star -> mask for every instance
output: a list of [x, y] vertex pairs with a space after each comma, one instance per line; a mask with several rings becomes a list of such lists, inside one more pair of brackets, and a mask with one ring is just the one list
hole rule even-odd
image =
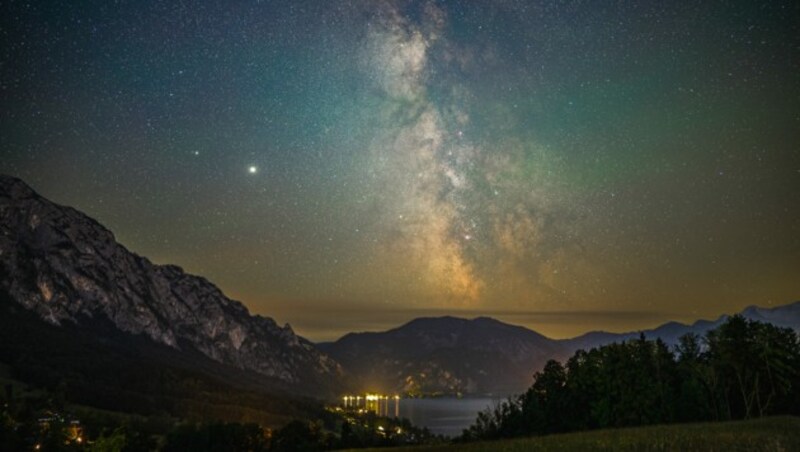
[[[617, 310], [644, 311], [643, 298], [686, 320], [740, 310], [756, 297], [779, 304], [800, 292], [800, 280], [785, 270], [800, 262], [800, 237], [786, 220], [800, 215], [791, 197], [774, 194], [797, 192], [800, 161], [792, 152], [800, 115], [787, 106], [800, 95], [791, 54], [797, 49], [791, 0], [773, 0], [751, 10], [746, 2], [684, 9], [645, 2], [636, 10], [582, 6], [580, 24], [563, 22], [574, 13], [568, 4], [533, 9], [524, 2], [391, 1], [377, 2], [304, 2], [253, 2], [234, 27], [213, 9], [162, 9], [154, 2], [128, 9], [81, 8], [81, 20], [53, 34], [53, 24], [75, 13], [66, 2], [11, 2], [7, 8], [16, 25], [3, 34], [0, 73], [15, 85], [2, 93], [0, 173], [22, 176], [43, 195], [52, 194], [98, 216], [137, 250], [198, 271], [232, 291], [255, 311], [297, 318], [313, 336], [323, 312], [290, 309], [276, 300], [301, 299], [328, 312], [331, 288], [347, 309], [373, 308], [370, 300], [397, 307], [397, 319], [407, 321], [405, 309]], [[553, 335], [581, 334], [581, 328], [639, 328], [593, 319], [547, 325]], [[175, 21], [204, 25], [190, 41]], [[708, 34], [686, 32], [694, 20], [711, 25]], [[349, 333], [332, 320], [320, 335]], [[130, 43], [163, 43], [156, 53]], [[110, 198], [134, 190], [137, 200]], [[40, 102], [42, 93], [56, 93], [51, 102]], [[173, 211], [168, 207], [188, 202], [190, 208]], [[103, 40], [102, 53], [91, 39]]]

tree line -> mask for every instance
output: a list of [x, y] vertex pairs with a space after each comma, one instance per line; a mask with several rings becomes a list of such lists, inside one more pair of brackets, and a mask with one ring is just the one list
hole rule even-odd
[[464, 431], [460, 440], [468, 441], [569, 432], [584, 430], [682, 422], [721, 421], [783, 414], [800, 415], [800, 343], [794, 330], [746, 319], [737, 314], [702, 337], [692, 333], [685, 334], [672, 349], [659, 339], [649, 341], [642, 334], [639, 339], [606, 345], [586, 351], [580, 349], [564, 364], [551, 359], [534, 377], [534, 383], [527, 391], [479, 414], [474, 424]]

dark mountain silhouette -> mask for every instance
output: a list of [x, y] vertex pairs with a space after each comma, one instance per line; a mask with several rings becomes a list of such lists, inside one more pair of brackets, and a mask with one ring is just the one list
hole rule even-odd
[[533, 372], [539, 369], [549, 358], [565, 358], [567, 350], [560, 344], [526, 328], [506, 324], [490, 318], [482, 317], [471, 320], [452, 317], [416, 319], [398, 328], [382, 333], [350, 333], [334, 343], [320, 344], [320, 348], [342, 364], [351, 375], [359, 377], [363, 386], [373, 390], [414, 394], [468, 394], [483, 393], [505, 394], [528, 386]]
[[[534, 372], [541, 370], [548, 359], [563, 360], [579, 349], [586, 350], [610, 343], [638, 338], [641, 334], [650, 339], [660, 338], [670, 346], [675, 345], [683, 334], [693, 332], [701, 336], [724, 322], [728, 316], [722, 316], [715, 321], [701, 320], [689, 325], [671, 321], [654, 329], [623, 333], [591, 332], [572, 339], [554, 340], [520, 326], [509, 325], [493, 319], [482, 317], [471, 320], [453, 317], [423, 318], [414, 320], [398, 328], [383, 332], [347, 334], [335, 342], [319, 344], [319, 348], [341, 363], [350, 374], [361, 377], [363, 386], [377, 390], [425, 394], [488, 394], [503, 395], [522, 392], [530, 386]], [[770, 322], [779, 326], [800, 329], [800, 301], [789, 305], [772, 308], [749, 307], [740, 313], [748, 319]]]
[[[676, 345], [680, 336], [690, 332], [702, 336], [708, 331], [715, 328], [725, 322], [729, 316], [723, 315], [715, 320], [699, 320], [691, 324], [685, 324], [678, 322], [668, 322], [654, 329], [623, 333], [591, 332], [563, 342], [573, 349], [586, 349], [624, 340], [636, 338], [643, 333], [646, 337], [651, 339], [660, 338], [669, 345]], [[739, 314], [750, 320], [772, 323], [777, 326], [790, 328], [800, 332], [800, 301], [771, 308], [751, 306], [744, 309]]]

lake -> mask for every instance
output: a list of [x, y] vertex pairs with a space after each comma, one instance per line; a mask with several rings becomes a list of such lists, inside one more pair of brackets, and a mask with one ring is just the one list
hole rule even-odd
[[502, 399], [482, 398], [433, 398], [429, 399], [400, 399], [399, 416], [410, 419], [415, 426], [428, 428], [431, 432], [452, 437], [460, 435], [464, 429], [473, 424], [478, 413], [488, 407], [496, 404]]

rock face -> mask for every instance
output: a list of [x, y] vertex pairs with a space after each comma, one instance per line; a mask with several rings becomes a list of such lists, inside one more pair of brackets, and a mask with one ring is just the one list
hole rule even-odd
[[[288, 325], [280, 328], [272, 318], [254, 316], [239, 302], [229, 299], [214, 285], [204, 278], [187, 274], [178, 266], [154, 264], [117, 243], [112, 233], [94, 220], [74, 209], [55, 204], [40, 196], [19, 179], [0, 175], [0, 286], [14, 300], [52, 324], [71, 322], [89, 327], [96, 319], [108, 320], [119, 330], [136, 335], [144, 335], [155, 341], [180, 350], [190, 347], [219, 362], [281, 380], [291, 386], [314, 385], [320, 382], [337, 380], [341, 373], [340, 365], [318, 351], [313, 344], [295, 334]], [[305, 387], [312, 392], [316, 387]]]

